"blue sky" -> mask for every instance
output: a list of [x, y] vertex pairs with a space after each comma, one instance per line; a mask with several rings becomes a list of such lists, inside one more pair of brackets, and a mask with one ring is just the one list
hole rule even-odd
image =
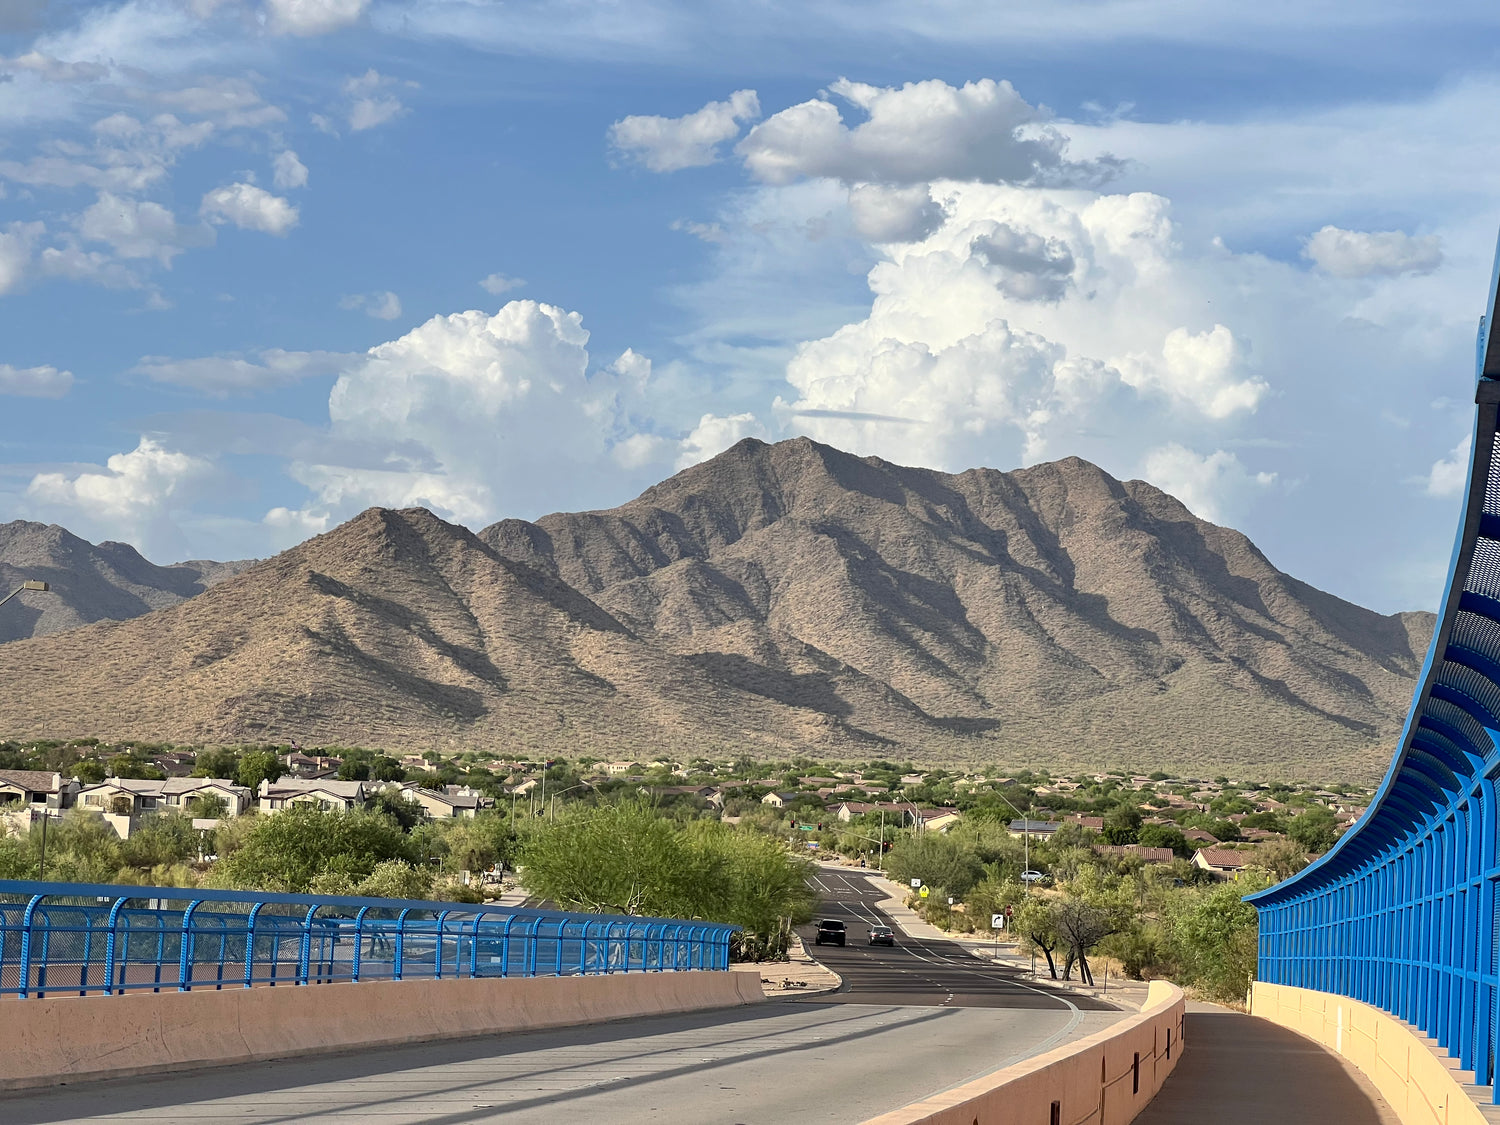
[[1473, 342], [1500, 220], [1499, 10], [1483, 2], [1202, 4], [1167, 0], [1069, 0], [1000, 6], [944, 3], [487, 2], [483, 0], [128, 0], [120, 5], [0, 0], [0, 520], [26, 517], [136, 544], [154, 561], [269, 555], [375, 504], [422, 504], [476, 528], [498, 518], [613, 505], [740, 438], [808, 435], [857, 452], [946, 469], [1017, 466], [1074, 454], [1171, 490], [1203, 516], [1241, 528], [1290, 574], [1384, 611], [1433, 606], [1451, 541], [1469, 416]]

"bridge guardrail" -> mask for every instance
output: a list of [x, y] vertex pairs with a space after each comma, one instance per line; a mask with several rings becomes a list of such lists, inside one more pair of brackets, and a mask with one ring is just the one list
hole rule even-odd
[[683, 970], [726, 970], [734, 926], [700, 921], [587, 914], [487, 905], [298, 894], [0, 880], [0, 997], [38, 998], [50, 995], [115, 995], [135, 991], [180, 991], [389, 980], [596, 975]]

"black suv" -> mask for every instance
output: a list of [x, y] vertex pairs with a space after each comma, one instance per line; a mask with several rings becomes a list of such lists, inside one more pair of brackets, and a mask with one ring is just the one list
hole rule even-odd
[[829, 943], [844, 946], [846, 942], [846, 929], [845, 924], [842, 920], [834, 919], [824, 919], [819, 921], [815, 939], [815, 945]]

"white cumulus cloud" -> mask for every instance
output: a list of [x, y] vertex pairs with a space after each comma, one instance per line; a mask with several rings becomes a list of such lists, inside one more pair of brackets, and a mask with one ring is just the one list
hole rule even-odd
[[60, 398], [66, 395], [75, 381], [71, 372], [47, 365], [24, 368], [18, 368], [8, 364], [0, 364], [0, 394], [47, 398]]
[[921, 241], [941, 225], [944, 216], [942, 206], [933, 199], [926, 184], [900, 188], [877, 184], [857, 184], [849, 190], [849, 203], [851, 216], [856, 232], [867, 241], [877, 243]]
[[491, 274], [480, 280], [479, 286], [490, 294], [498, 296], [526, 285], [525, 279], [507, 276], [498, 272]]
[[1117, 361], [1125, 382], [1138, 388], [1159, 390], [1194, 406], [1209, 418], [1222, 419], [1242, 411], [1253, 411], [1270, 388], [1264, 381], [1245, 372], [1241, 353], [1232, 332], [1223, 324], [1216, 324], [1212, 329], [1196, 334], [1183, 327], [1176, 328], [1167, 334], [1159, 355], [1132, 354]]
[[715, 163], [719, 158], [719, 146], [739, 135], [742, 123], [759, 118], [760, 108], [756, 90], [735, 91], [726, 101], [711, 102], [695, 112], [679, 117], [632, 115], [614, 123], [607, 134], [614, 150], [656, 172], [667, 172]]
[[341, 375], [329, 395], [329, 451], [344, 451], [326, 461], [304, 453], [289, 470], [313, 495], [304, 507], [273, 514], [281, 526], [341, 519], [370, 504], [423, 505], [473, 525], [519, 511], [538, 512], [574, 498], [577, 482], [643, 463], [634, 445], [613, 460], [612, 449], [631, 435], [621, 428], [621, 403], [634, 395], [649, 372], [649, 360], [629, 351], [607, 369], [588, 375], [588, 336], [579, 314], [529, 300], [516, 300], [492, 314], [474, 310], [433, 318], [397, 339], [376, 346]]
[[766, 438], [768, 432], [753, 413], [746, 412], [727, 416], [705, 414], [688, 436], [680, 442], [676, 468], [680, 470], [714, 457], [746, 437]]
[[156, 381], [190, 388], [214, 395], [254, 392], [288, 384], [307, 378], [337, 374], [358, 359], [357, 355], [323, 351], [291, 351], [280, 349], [268, 349], [257, 354], [253, 359], [240, 355], [228, 355], [181, 359], [147, 356], [138, 362], [133, 371]]
[[25, 493], [28, 504], [93, 538], [112, 538], [133, 542], [155, 558], [169, 555], [179, 548], [181, 537], [172, 520], [173, 513], [185, 507], [215, 474], [215, 467], [207, 459], [168, 449], [156, 439], [143, 436], [133, 451], [111, 455], [103, 468], [89, 467], [72, 472], [47, 472], [34, 475]]
[[996, 183], [1097, 183], [1114, 173], [1119, 164], [1108, 157], [1080, 164], [1066, 159], [1067, 138], [1048, 122], [1050, 113], [1025, 101], [1008, 82], [985, 79], [955, 87], [938, 79], [908, 83], [900, 88], [877, 87], [840, 78], [828, 90], [867, 118], [850, 128], [832, 100], [814, 99], [778, 112], [754, 127], [737, 148], [749, 171], [764, 182], [786, 184], [800, 177], [829, 177], [849, 183], [868, 182], [911, 185], [939, 179], [969, 180]]
[[358, 132], [377, 127], [394, 119], [405, 111], [405, 106], [397, 96], [389, 91], [402, 83], [371, 68], [365, 74], [347, 79], [343, 85], [343, 92], [350, 98], [346, 117], [351, 130]]
[[1145, 479], [1178, 499], [1194, 514], [1210, 522], [1223, 523], [1236, 517], [1258, 495], [1275, 483], [1276, 473], [1250, 472], [1233, 453], [1220, 450], [1205, 456], [1176, 442], [1148, 451], [1142, 469]]
[[401, 316], [402, 306], [398, 295], [390, 291], [376, 291], [371, 293], [350, 295], [341, 298], [339, 302], [340, 307], [347, 310], [362, 310], [370, 317], [383, 320], [394, 320]]
[[0, 296], [20, 288], [31, 266], [35, 244], [45, 232], [45, 224], [41, 222], [13, 222], [0, 229]]
[[298, 36], [316, 36], [338, 30], [356, 23], [368, 8], [369, 0], [266, 0], [265, 7], [271, 29], [276, 33]]
[[212, 228], [201, 225], [186, 226], [179, 224], [172, 212], [157, 203], [116, 196], [106, 191], [78, 218], [77, 227], [79, 235], [87, 240], [108, 243], [118, 257], [129, 259], [153, 258], [169, 267], [172, 259], [189, 247], [209, 245], [215, 240]]
[[204, 195], [199, 213], [210, 222], [221, 223], [227, 222], [243, 229], [259, 231], [283, 238], [299, 221], [298, 208], [288, 201], [252, 184], [240, 182], [214, 189]]
[[1433, 272], [1443, 263], [1442, 241], [1436, 236], [1411, 236], [1399, 231], [1366, 232], [1345, 230], [1328, 224], [1308, 238], [1302, 254], [1324, 272], [1343, 279], [1373, 276], [1397, 276], [1405, 273], [1424, 274]]
[[1163, 198], [1144, 195], [1122, 196], [939, 181], [931, 192], [945, 201], [941, 226], [919, 242], [885, 244], [868, 280], [873, 297], [868, 317], [799, 346], [785, 373], [798, 397], [776, 407], [794, 429], [843, 448], [949, 469], [1032, 461], [1077, 450], [1079, 436], [1117, 429], [1135, 435], [1164, 401], [1175, 418], [1221, 421], [1253, 411], [1269, 387], [1249, 370], [1244, 348], [1226, 326], [1185, 326], [1179, 317], [1201, 315], [1200, 266], [1182, 258]]
[[1426, 480], [1426, 491], [1428, 495], [1439, 497], [1455, 496], [1462, 491], [1467, 480], [1472, 450], [1472, 436], [1465, 436], [1446, 458], [1440, 459], [1432, 465]]
[[273, 181], [276, 188], [283, 190], [305, 187], [308, 181], [309, 170], [300, 160], [297, 154], [291, 150], [283, 150], [273, 158]]

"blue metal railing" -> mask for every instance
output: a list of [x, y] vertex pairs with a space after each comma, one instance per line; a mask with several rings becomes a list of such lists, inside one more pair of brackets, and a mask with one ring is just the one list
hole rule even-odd
[[677, 970], [726, 970], [734, 926], [700, 921], [585, 914], [469, 904], [331, 896], [0, 880], [0, 996], [80, 995], [383, 980], [582, 975]]
[[1500, 332], [1492, 331], [1500, 312], [1500, 251], [1479, 338], [1475, 423], [1463, 510], [1436, 629], [1393, 763], [1365, 815], [1326, 855], [1298, 875], [1248, 899], [1260, 912], [1258, 975], [1261, 980], [1346, 995], [1384, 1009], [1436, 1039], [1497, 1096], [1496, 1061], [1500, 1046], [1500, 875], [1496, 780], [1500, 775]]

